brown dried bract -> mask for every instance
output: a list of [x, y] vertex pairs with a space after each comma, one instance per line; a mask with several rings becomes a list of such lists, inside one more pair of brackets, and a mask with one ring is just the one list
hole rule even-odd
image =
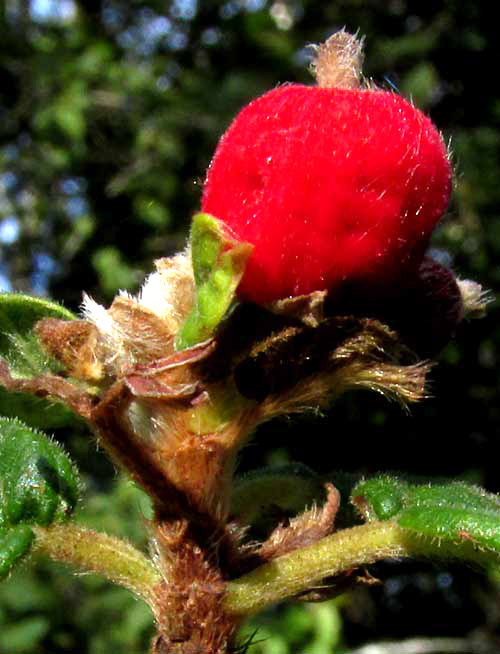
[[103, 374], [103, 367], [96, 350], [97, 346], [98, 332], [95, 326], [88, 322], [81, 320], [69, 321], [54, 319], [43, 319], [37, 322], [35, 329], [37, 335], [47, 352], [62, 363], [65, 367], [67, 375], [74, 378], [93, 382], [100, 380]]
[[278, 300], [267, 306], [272, 313], [297, 320], [309, 327], [317, 327], [323, 319], [325, 314], [325, 300], [327, 296], [327, 291], [314, 291], [308, 295], [304, 295]]
[[260, 560], [265, 561], [272, 559], [292, 551], [312, 544], [331, 533], [334, 528], [335, 518], [340, 506], [340, 492], [330, 483], [326, 483], [327, 498], [326, 503], [320, 508], [314, 507], [293, 519], [288, 524], [281, 524], [275, 528], [267, 540], [258, 547], [256, 553]]

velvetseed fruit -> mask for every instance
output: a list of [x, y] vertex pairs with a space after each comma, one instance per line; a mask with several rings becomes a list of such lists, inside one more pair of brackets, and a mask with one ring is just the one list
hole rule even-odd
[[[342, 75], [318, 75], [319, 82], [338, 86], [284, 85], [261, 96], [244, 108], [221, 139], [207, 174], [201, 208], [224, 221], [240, 239], [253, 244], [254, 248], [238, 290], [240, 299], [261, 304], [325, 289], [335, 292], [345, 283], [370, 288], [385, 288], [400, 285], [417, 274], [434, 227], [448, 207], [452, 183], [452, 170], [442, 137], [429, 118], [397, 93], [359, 87], [350, 67], [348, 83], [342, 84]], [[316, 68], [320, 74], [328, 67], [328, 62], [318, 60]], [[337, 53], [333, 65], [339, 65], [337, 41]]]

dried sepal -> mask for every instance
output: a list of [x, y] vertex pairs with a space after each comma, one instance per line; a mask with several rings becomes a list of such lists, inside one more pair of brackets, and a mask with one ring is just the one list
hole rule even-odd
[[324, 289], [323, 291], [315, 291], [307, 295], [291, 297], [276, 301], [268, 305], [268, 309], [273, 313], [292, 319], [296, 319], [309, 327], [317, 327], [325, 315], [325, 300], [328, 294]]
[[105, 309], [85, 295], [83, 308], [86, 319], [94, 325], [97, 330], [98, 336], [96, 347], [101, 363], [108, 376], [121, 376], [136, 365], [150, 362], [159, 357], [164, 357], [173, 351], [173, 335], [169, 331], [166, 324], [154, 313], [149, 309], [143, 306], [135, 299], [123, 296], [117, 296], [109, 309]]
[[426, 397], [426, 378], [431, 366], [425, 362], [407, 366], [400, 366], [375, 362], [370, 365], [366, 362], [355, 361], [345, 365], [332, 374], [322, 374], [304, 379], [301, 383], [280, 395], [267, 398], [260, 407], [261, 414], [266, 420], [280, 415], [303, 412], [315, 407], [326, 408], [337, 397], [349, 390], [362, 389], [375, 391], [396, 402], [406, 409], [408, 404], [420, 401]]
[[157, 314], [134, 299], [119, 295], [113, 302], [108, 312], [117, 330], [118, 342], [121, 349], [115, 353], [116, 363], [120, 362], [120, 372], [125, 371], [136, 365], [146, 364], [155, 361], [173, 351], [173, 334], [167, 321], [160, 318]]
[[162, 258], [155, 261], [156, 272], [149, 275], [139, 293], [137, 300], [143, 307], [150, 310], [165, 322], [170, 333], [177, 333], [185, 318], [192, 308], [195, 288], [190, 249], [186, 248], [183, 252], [167, 258]]
[[48, 318], [39, 321], [36, 325], [35, 329], [38, 337], [48, 353], [56, 358], [64, 365], [66, 374], [71, 377], [92, 382], [96, 382], [102, 379], [104, 372], [103, 365], [98, 356], [97, 349], [98, 333], [95, 325], [83, 320], [74, 320], [70, 321]]
[[[167, 357], [159, 358], [149, 364], [141, 364], [134, 367], [131, 372], [124, 377], [125, 384], [136, 398], [149, 398], [169, 400], [178, 399], [193, 399], [202, 394], [200, 383], [188, 367], [205, 359], [214, 350], [214, 343], [212, 340], [197, 345], [190, 349], [174, 353]], [[200, 396], [197, 401], [201, 400]]]
[[408, 358], [409, 354], [407, 349], [400, 341], [398, 334], [388, 326], [378, 320], [367, 318], [352, 319], [350, 316], [335, 318], [339, 326], [349, 330], [344, 341], [331, 351], [330, 362], [334, 365], [343, 361], [351, 360], [355, 357], [363, 357], [369, 360], [375, 358], [395, 360], [402, 356]]
[[189, 249], [168, 259], [159, 259], [155, 263], [157, 271], [148, 276], [137, 297], [124, 292], [117, 296], [108, 310], [85, 294], [83, 302], [83, 313], [86, 320], [94, 325], [97, 330], [98, 336], [96, 347], [99, 351], [98, 356], [108, 375], [113, 376], [121, 376], [137, 365], [146, 364], [174, 353], [174, 339], [183, 320], [192, 307], [194, 288], [194, 282]]
[[261, 561], [266, 561], [300, 548], [308, 546], [331, 533], [334, 528], [334, 523], [340, 504], [340, 492], [330, 482], [326, 486], [327, 500], [321, 508], [315, 506], [289, 521], [289, 524], [283, 523], [278, 525], [272, 532], [267, 540], [258, 547], [255, 553]]
[[[350, 317], [340, 317], [324, 321], [321, 328], [315, 330], [317, 337], [313, 350], [303, 347], [299, 358], [294, 353], [298, 348], [300, 328], [280, 334], [284, 339], [279, 356], [271, 352], [277, 362], [278, 372], [285, 364], [289, 371], [287, 376], [281, 375], [282, 384], [262, 399], [259, 410], [264, 419], [317, 406], [325, 406], [345, 391], [357, 388], [365, 388], [374, 390], [400, 402], [404, 407], [408, 403], [416, 402], [425, 397], [425, 379], [431, 365], [425, 362], [410, 363], [411, 355], [400, 342], [397, 334], [385, 325], [376, 320]], [[300, 376], [294, 366], [304, 373]], [[313, 363], [317, 366], [310, 370]]]
[[[268, 321], [269, 335], [261, 337], [256, 324], [257, 337], [254, 342], [244, 342], [239, 352], [233, 352], [234, 377], [237, 387], [244, 396], [262, 401], [271, 396], [276, 396], [307, 380], [326, 374], [329, 378], [341, 368], [356, 359], [362, 360], [370, 368], [374, 362], [406, 362], [411, 356], [393, 330], [376, 320], [347, 316], [339, 316], [321, 321], [315, 329], [287, 321]], [[253, 320], [265, 325], [266, 317], [257, 313]], [[244, 328], [250, 330], [255, 327], [250, 321]], [[224, 342], [221, 351], [227, 354]], [[231, 332], [229, 328], [229, 335], [221, 338], [230, 338]], [[235, 320], [241, 320], [235, 315]]]
[[462, 299], [464, 313], [464, 317], [471, 319], [481, 318], [485, 316], [487, 307], [493, 300], [492, 294], [478, 283], [471, 280], [463, 280], [457, 278], [457, 284], [459, 288]]
[[349, 33], [343, 29], [335, 33], [324, 43], [314, 47], [315, 57], [311, 65], [311, 72], [316, 78], [318, 86], [323, 87], [350, 89], [360, 88], [363, 60], [363, 45], [364, 39]]

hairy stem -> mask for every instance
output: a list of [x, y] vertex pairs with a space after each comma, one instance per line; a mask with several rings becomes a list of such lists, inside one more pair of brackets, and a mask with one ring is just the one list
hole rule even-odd
[[274, 603], [307, 590], [327, 578], [384, 559], [396, 557], [419, 557], [463, 559], [480, 565], [487, 562], [488, 554], [479, 550], [469, 541], [451, 542], [436, 538], [427, 538], [400, 527], [393, 521], [381, 521], [342, 530], [324, 538], [312, 545], [284, 555], [227, 584], [225, 606], [227, 613], [238, 615], [248, 615], [259, 611]]
[[153, 563], [142, 553], [126, 541], [70, 523], [55, 525], [47, 528], [37, 527], [32, 529], [36, 534], [35, 550], [46, 555], [55, 560], [71, 565], [82, 571], [98, 574], [115, 583], [125, 587], [150, 604], [152, 603], [152, 591], [154, 586], [160, 582], [161, 578]]

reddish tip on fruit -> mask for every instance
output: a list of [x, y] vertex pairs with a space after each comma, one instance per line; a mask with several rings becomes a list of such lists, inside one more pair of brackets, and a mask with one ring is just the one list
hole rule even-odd
[[203, 210], [225, 221], [241, 240], [251, 242], [255, 247], [238, 290], [240, 298], [261, 304], [322, 289], [336, 290], [345, 282], [363, 283], [370, 287], [397, 285], [409, 275], [416, 275], [433, 229], [449, 204], [452, 173], [445, 146], [439, 132], [425, 115], [396, 93], [382, 91], [285, 85], [265, 94], [243, 109], [221, 140], [207, 174], [202, 203]]

